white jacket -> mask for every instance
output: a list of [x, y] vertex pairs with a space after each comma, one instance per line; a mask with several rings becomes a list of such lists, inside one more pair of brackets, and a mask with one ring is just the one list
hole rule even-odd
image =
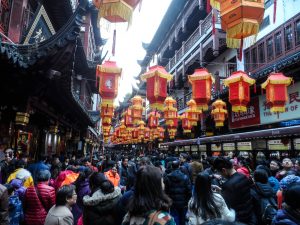
[[[216, 205], [219, 209], [221, 216], [219, 219], [220, 219], [231, 222], [235, 221], [235, 212], [233, 209], [229, 210], [223, 198], [220, 194], [216, 193], [213, 193], [214, 200]], [[188, 205], [188, 211], [186, 215], [186, 216], [188, 220], [188, 225], [199, 225], [205, 222], [210, 220], [209, 218], [206, 220], [203, 219], [200, 215], [200, 210], [198, 214], [200, 216], [196, 216], [191, 210], [190, 207], [192, 203], [193, 199], [194, 198], [191, 198]]]

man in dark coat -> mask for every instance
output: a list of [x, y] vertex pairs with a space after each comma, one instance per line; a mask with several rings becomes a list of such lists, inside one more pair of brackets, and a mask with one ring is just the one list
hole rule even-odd
[[9, 213], [8, 215], [9, 209], [9, 204], [8, 195], [6, 187], [1, 184], [0, 185], [0, 225], [9, 225]]
[[232, 163], [227, 159], [223, 157], [219, 157], [214, 160], [214, 168], [224, 177], [228, 180], [223, 184], [222, 189], [222, 195], [225, 201], [229, 208], [233, 208], [236, 213], [236, 220], [250, 225], [256, 224], [256, 220], [255, 215], [253, 210], [252, 197], [250, 191], [253, 184], [245, 175], [236, 172], [236, 171], [233, 167]]
[[182, 172], [179, 168], [180, 164], [177, 160], [172, 162], [172, 167], [173, 171], [165, 177], [164, 181], [165, 185], [165, 191], [169, 196], [172, 199], [173, 203], [171, 209], [171, 214], [174, 218], [176, 222], [176, 224], [180, 225], [184, 225], [185, 223], [185, 216], [187, 209], [188, 202], [191, 196], [191, 183], [189, 177]]

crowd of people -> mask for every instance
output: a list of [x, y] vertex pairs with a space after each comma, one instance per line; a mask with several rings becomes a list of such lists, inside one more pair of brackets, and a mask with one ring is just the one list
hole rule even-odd
[[178, 156], [162, 153], [155, 151], [147, 155], [130, 152], [117, 154], [97, 155], [97, 161], [93, 160], [95, 156], [78, 157], [74, 155], [69, 157], [54, 155], [50, 158], [40, 156], [38, 162], [31, 162], [26, 154], [15, 156], [13, 150], [8, 149], [1, 153], [0, 168], [0, 225], [139, 225], [215, 225], [219, 224], [278, 225], [300, 225], [300, 159], [285, 158], [280, 162], [274, 159], [257, 161], [255, 166], [248, 158], [240, 157], [216, 157], [200, 158], [196, 155], [189, 155], [183, 152]]

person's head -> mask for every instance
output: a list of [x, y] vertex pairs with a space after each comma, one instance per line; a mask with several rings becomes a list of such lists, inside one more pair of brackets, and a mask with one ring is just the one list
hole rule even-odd
[[89, 157], [87, 157], [83, 159], [82, 162], [84, 166], [91, 166], [91, 161]]
[[257, 182], [265, 184], [268, 183], [268, 175], [266, 171], [262, 169], [258, 169], [254, 171], [254, 181]]
[[171, 204], [171, 199], [164, 193], [163, 188], [163, 181], [160, 169], [156, 167], [146, 165], [148, 166], [141, 166], [137, 172], [135, 186], [134, 196], [131, 202], [130, 201], [129, 211], [131, 215], [142, 215], [150, 210], [161, 210], [168, 211]]
[[297, 171], [300, 171], [300, 158], [296, 158], [295, 165], [294, 166]]
[[114, 191], [114, 187], [112, 183], [107, 179], [103, 173], [94, 173], [90, 176], [89, 181], [90, 187], [92, 191], [93, 192], [98, 191], [96, 190], [101, 189], [102, 193], [107, 194], [112, 193]]
[[75, 186], [73, 185], [65, 185], [61, 187], [60, 187], [57, 192], [56, 195], [56, 206], [66, 206], [70, 207], [75, 204], [76, 204], [77, 199], [77, 195], [75, 190]]
[[7, 163], [11, 162], [14, 157], [14, 153], [12, 149], [6, 149], [5, 152], [5, 158], [6, 162], [9, 162]]
[[149, 157], [142, 157], [140, 161], [140, 166], [142, 166], [151, 165], [151, 161]]
[[181, 153], [179, 157], [180, 162], [183, 163], [187, 161], [188, 159], [188, 155], [185, 153]]
[[24, 168], [26, 164], [24, 160], [20, 159], [22, 160], [18, 160], [16, 163], [16, 167], [17, 169], [20, 168]]
[[284, 201], [287, 205], [294, 209], [300, 209], [300, 203], [299, 205], [300, 199], [300, 183], [296, 184], [294, 184], [287, 188], [287, 190], [283, 193]]
[[280, 187], [283, 191], [284, 193], [291, 185], [296, 184], [300, 184], [300, 177], [298, 176], [292, 175], [288, 175], [284, 177], [280, 182]]
[[7, 189], [8, 195], [10, 196], [14, 194], [14, 188], [12, 184], [6, 184], [4, 185]]
[[272, 176], [271, 171], [266, 165], [258, 165], [256, 168], [256, 170], [263, 170], [267, 173], [268, 177]]
[[64, 162], [67, 166], [70, 162], [70, 159], [69, 158], [65, 158]]
[[217, 157], [214, 161], [214, 166], [213, 164], [214, 169], [215, 169], [224, 177], [229, 177], [235, 172], [233, 168], [233, 166], [229, 159], [222, 157]]
[[123, 157], [122, 160], [122, 165], [126, 167], [128, 166], [128, 157]]
[[25, 166], [28, 162], [29, 155], [27, 153], [23, 153], [20, 155], [20, 159], [24, 161], [25, 162]]
[[45, 182], [50, 180], [51, 174], [48, 170], [40, 170], [37, 174], [36, 178], [37, 182]]
[[195, 180], [194, 195], [190, 205], [191, 210], [198, 216], [200, 216], [206, 220], [209, 218], [217, 218], [221, 215], [219, 210], [215, 203], [212, 190], [211, 183], [211, 179], [209, 175], [204, 173], [199, 173], [196, 178]]
[[111, 169], [111, 173], [114, 175], [118, 174], [117, 173], [117, 166], [114, 164]]
[[278, 171], [280, 167], [280, 163], [279, 162], [275, 160], [271, 160], [270, 165], [270, 170], [273, 171]]
[[291, 159], [289, 158], [284, 158], [282, 161], [282, 165], [283, 169], [288, 169], [288, 170], [292, 168], [293, 167], [293, 163]]

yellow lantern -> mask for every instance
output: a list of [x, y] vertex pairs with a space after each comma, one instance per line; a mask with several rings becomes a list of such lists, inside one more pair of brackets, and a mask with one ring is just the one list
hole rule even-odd
[[197, 109], [197, 105], [195, 101], [192, 98], [191, 100], [187, 102], [187, 105], [190, 107], [186, 110], [188, 118], [191, 124], [191, 126], [197, 126], [197, 121], [199, 120], [199, 116], [202, 112], [202, 111]]
[[164, 118], [166, 122], [166, 125], [169, 126], [173, 124], [174, 123], [174, 119], [178, 117], [177, 112], [177, 108], [175, 107], [176, 101], [170, 96], [165, 99], [165, 106], [163, 112], [164, 110]]
[[143, 100], [141, 96], [136, 95], [136, 96], [133, 97], [131, 101], [132, 102], [132, 106], [131, 107], [133, 123], [136, 125], [140, 122], [142, 118], [143, 108]]
[[224, 126], [224, 122], [227, 115], [226, 104], [226, 103], [219, 99], [212, 104], [213, 109], [211, 113], [213, 116], [215, 123], [216, 127], [218, 128]]

